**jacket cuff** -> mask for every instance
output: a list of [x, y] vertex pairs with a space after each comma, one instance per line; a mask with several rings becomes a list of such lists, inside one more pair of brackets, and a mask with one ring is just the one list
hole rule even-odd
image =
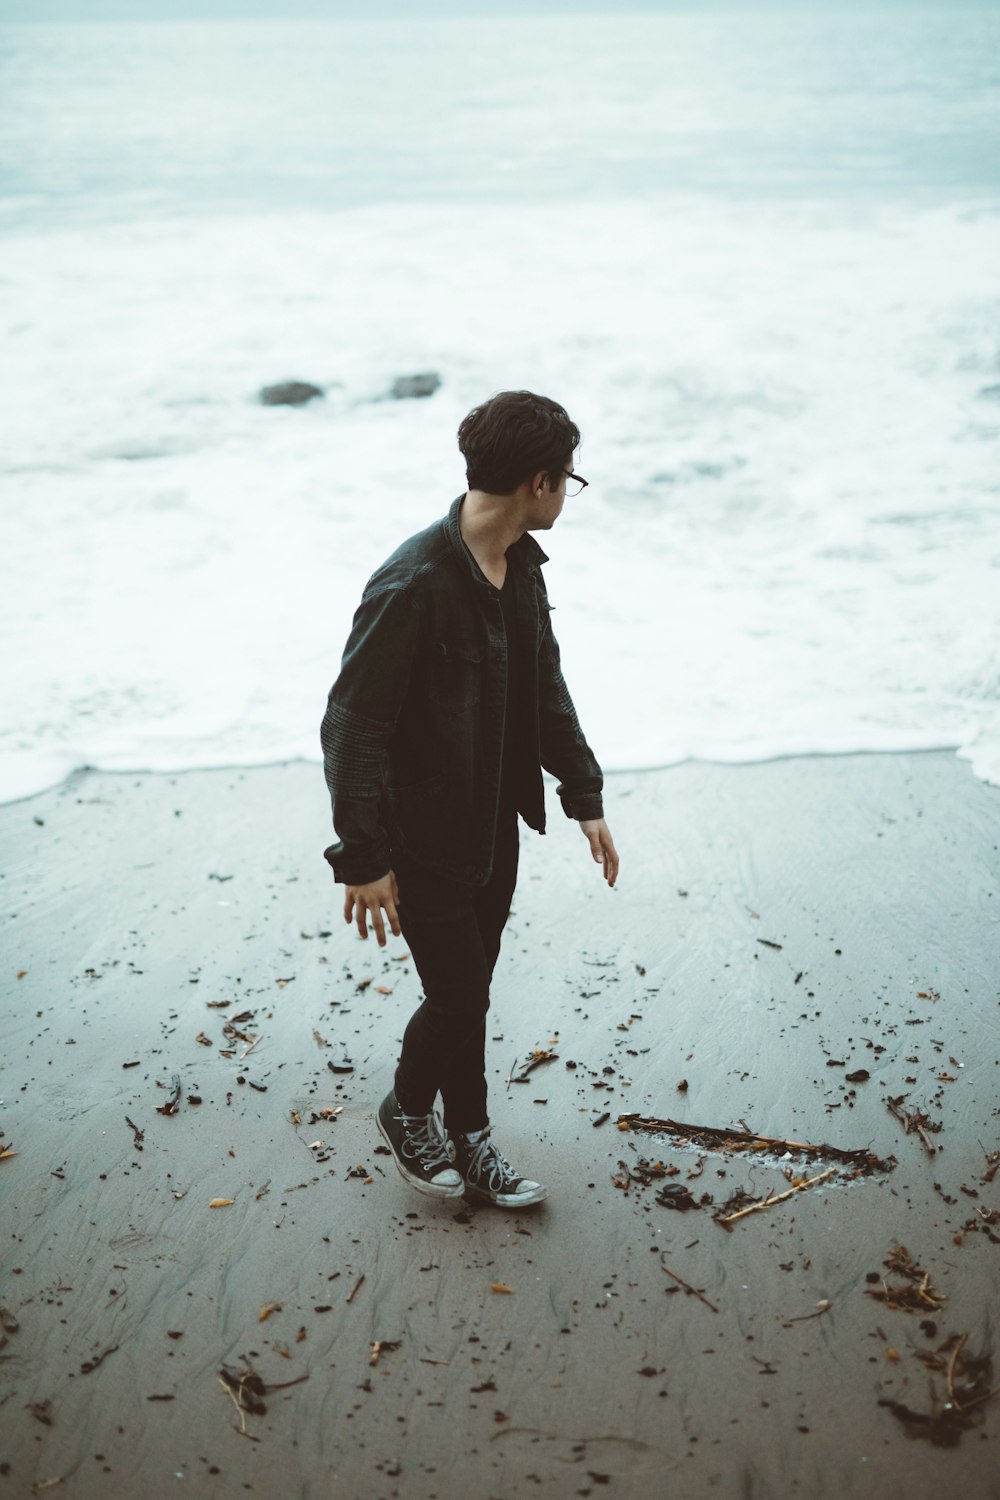
[[598, 793], [580, 793], [576, 794], [560, 793], [563, 809], [567, 817], [571, 819], [581, 821], [602, 819], [604, 815], [602, 794]]
[[324, 857], [333, 870], [335, 881], [347, 885], [362, 885], [381, 879], [392, 868], [387, 842], [361, 851], [347, 852], [342, 840], [324, 849]]

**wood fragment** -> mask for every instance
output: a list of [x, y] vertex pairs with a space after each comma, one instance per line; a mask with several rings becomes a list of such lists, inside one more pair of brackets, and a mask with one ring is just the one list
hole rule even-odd
[[827, 1299], [823, 1299], [811, 1313], [790, 1318], [784, 1322], [782, 1326], [789, 1327], [798, 1322], [805, 1321], [819, 1317], [829, 1311], [832, 1305], [831, 1301]]
[[689, 1294], [694, 1296], [708, 1307], [715, 1313], [719, 1313], [719, 1308], [698, 1289], [691, 1285], [665, 1265], [661, 1254], [661, 1269]]
[[351, 1290], [346, 1299], [347, 1304], [351, 1303], [355, 1295], [365, 1280], [365, 1274], [362, 1273]]
[[182, 1093], [181, 1078], [175, 1074], [171, 1080], [171, 1092], [164, 1105], [156, 1106], [156, 1112], [168, 1117], [177, 1113]]
[[558, 1055], [554, 1050], [540, 1047], [533, 1050], [528, 1056], [520, 1073], [514, 1078], [514, 1069], [517, 1065], [517, 1058], [512, 1065], [511, 1074], [508, 1079], [508, 1087], [511, 1081], [519, 1083], [527, 1082], [531, 1073], [540, 1066], [558, 1059]]
[[835, 1174], [837, 1168], [831, 1167], [811, 1179], [805, 1179], [783, 1193], [768, 1197], [728, 1215], [718, 1218], [716, 1222], [726, 1227], [736, 1221], [756, 1212], [764, 1211], [806, 1189], [828, 1179]]

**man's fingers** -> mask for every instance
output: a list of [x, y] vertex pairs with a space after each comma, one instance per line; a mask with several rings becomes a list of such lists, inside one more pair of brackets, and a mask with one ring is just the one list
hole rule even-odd
[[381, 908], [376, 904], [370, 908], [370, 914], [378, 945], [383, 948], [386, 943], [386, 938]]
[[356, 904], [356, 923], [359, 934], [362, 939], [367, 939], [368, 935], [366, 918], [367, 914], [367, 910], [363, 902], [358, 900]]
[[349, 888], [345, 896], [344, 909], [344, 916], [345, 922], [349, 923], [352, 921], [354, 904], [354, 899]]
[[589, 841], [593, 857], [599, 863], [603, 858], [602, 846], [600, 837], [597, 832], [588, 832], [587, 836]]
[[385, 902], [385, 909], [391, 928], [393, 935], [397, 937], [401, 935], [401, 929], [398, 916], [395, 905], [392, 901]]

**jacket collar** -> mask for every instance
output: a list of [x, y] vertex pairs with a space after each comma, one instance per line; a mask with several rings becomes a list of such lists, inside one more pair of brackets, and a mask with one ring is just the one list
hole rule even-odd
[[[452, 502], [448, 513], [443, 522], [445, 533], [455, 553], [464, 560], [474, 581], [481, 586], [489, 587], [488, 581], [483, 577], [461, 535], [459, 516], [460, 509], [465, 496], [464, 492]], [[541, 565], [550, 560], [530, 532], [525, 532], [513, 546], [513, 550], [523, 557], [528, 565]]]

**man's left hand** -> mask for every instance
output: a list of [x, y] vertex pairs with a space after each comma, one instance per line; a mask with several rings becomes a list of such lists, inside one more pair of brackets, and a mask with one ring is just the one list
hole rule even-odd
[[619, 868], [619, 857], [606, 821], [602, 818], [594, 820], [580, 820], [580, 827], [590, 843], [591, 851], [595, 862], [602, 863], [604, 876], [610, 888], [615, 885]]

